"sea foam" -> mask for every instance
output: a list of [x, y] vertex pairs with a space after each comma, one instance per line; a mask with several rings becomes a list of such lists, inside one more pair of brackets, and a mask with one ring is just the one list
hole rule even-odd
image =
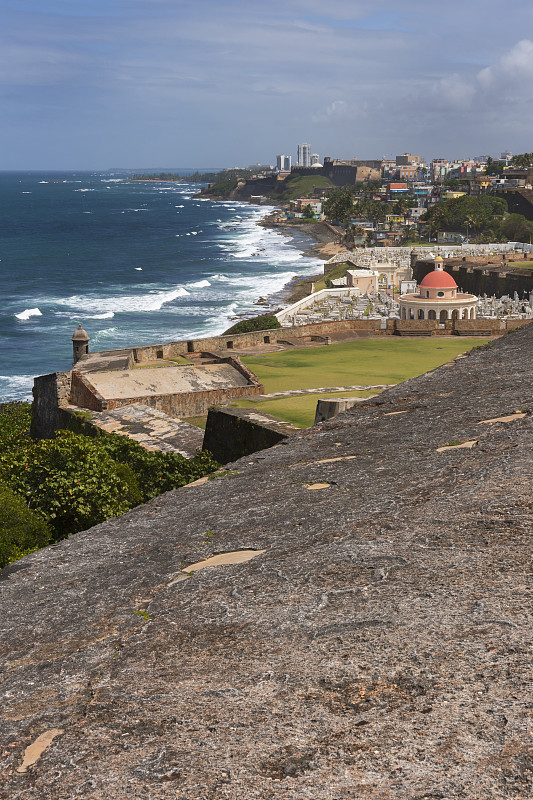
[[190, 295], [184, 287], [178, 287], [167, 291], [152, 291], [145, 294], [133, 295], [120, 295], [103, 298], [84, 296], [72, 296], [68, 298], [63, 298], [57, 301], [60, 305], [72, 307], [78, 311], [93, 314], [135, 312], [143, 312], [158, 311], [166, 304], [180, 297]]
[[19, 313], [14, 315], [17, 319], [25, 321], [34, 316], [42, 316], [42, 313], [39, 308], [34, 308], [30, 309], [26, 309]]
[[208, 287], [211, 285], [209, 281], [205, 280], [201, 280], [197, 282], [192, 282], [187, 284], [187, 287], [192, 288], [203, 288]]

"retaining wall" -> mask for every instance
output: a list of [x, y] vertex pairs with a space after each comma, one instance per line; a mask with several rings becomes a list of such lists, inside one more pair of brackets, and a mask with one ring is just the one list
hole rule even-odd
[[299, 430], [290, 424], [276, 419], [269, 415], [254, 409], [219, 407], [213, 407], [209, 409], [203, 444], [203, 450], [209, 450], [217, 461], [223, 464], [230, 463], [244, 456], [270, 447], [284, 440]]

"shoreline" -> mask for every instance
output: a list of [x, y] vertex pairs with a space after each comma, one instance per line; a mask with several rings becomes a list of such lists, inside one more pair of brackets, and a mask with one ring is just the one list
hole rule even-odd
[[[277, 212], [273, 211], [257, 223], [259, 226], [275, 230], [284, 236], [296, 238], [293, 234], [298, 234], [309, 239], [309, 243], [301, 242], [295, 242], [293, 246], [305, 256], [321, 259], [324, 263], [334, 255], [347, 249], [338, 243], [338, 237], [323, 223], [282, 223], [276, 222]], [[296, 275], [281, 289], [274, 293], [267, 295], [265, 299], [271, 306], [288, 306], [311, 293], [311, 284], [323, 277], [323, 271], [307, 276]]]

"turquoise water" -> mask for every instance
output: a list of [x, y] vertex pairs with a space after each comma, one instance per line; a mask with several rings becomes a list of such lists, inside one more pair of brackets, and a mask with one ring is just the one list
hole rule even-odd
[[33, 376], [71, 367], [71, 335], [80, 322], [89, 333], [91, 350], [206, 336], [221, 333], [238, 314], [258, 313], [257, 299], [280, 290], [293, 276], [318, 273], [323, 262], [301, 254], [302, 242], [256, 224], [272, 209], [238, 202], [217, 202], [195, 198], [200, 184], [132, 182], [121, 174], [75, 173], [0, 173], [0, 296], [0, 401], [30, 398]]

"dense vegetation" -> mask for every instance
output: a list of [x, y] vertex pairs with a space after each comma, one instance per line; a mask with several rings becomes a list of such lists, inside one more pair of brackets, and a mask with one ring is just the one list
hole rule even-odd
[[30, 407], [27, 403], [0, 404], [0, 501], [2, 508], [0, 519], [0, 567], [51, 541], [57, 541], [115, 516], [170, 489], [184, 485], [217, 468], [218, 464], [204, 451], [190, 461], [176, 453], [149, 452], [127, 437], [96, 431], [96, 435], [88, 436], [70, 431], [60, 431], [55, 439], [33, 441], [28, 434], [31, 414]]
[[282, 327], [276, 316], [267, 314], [264, 314], [256, 317], [240, 321], [225, 331], [223, 335], [245, 333], [253, 331], [268, 330]]
[[430, 232], [433, 236], [439, 231], [455, 231], [465, 233], [475, 241], [529, 241], [533, 233], [533, 224], [520, 214], [507, 214], [507, 205], [504, 199], [490, 195], [483, 195], [479, 197], [467, 196], [442, 201], [429, 208], [423, 218], [429, 223]]

